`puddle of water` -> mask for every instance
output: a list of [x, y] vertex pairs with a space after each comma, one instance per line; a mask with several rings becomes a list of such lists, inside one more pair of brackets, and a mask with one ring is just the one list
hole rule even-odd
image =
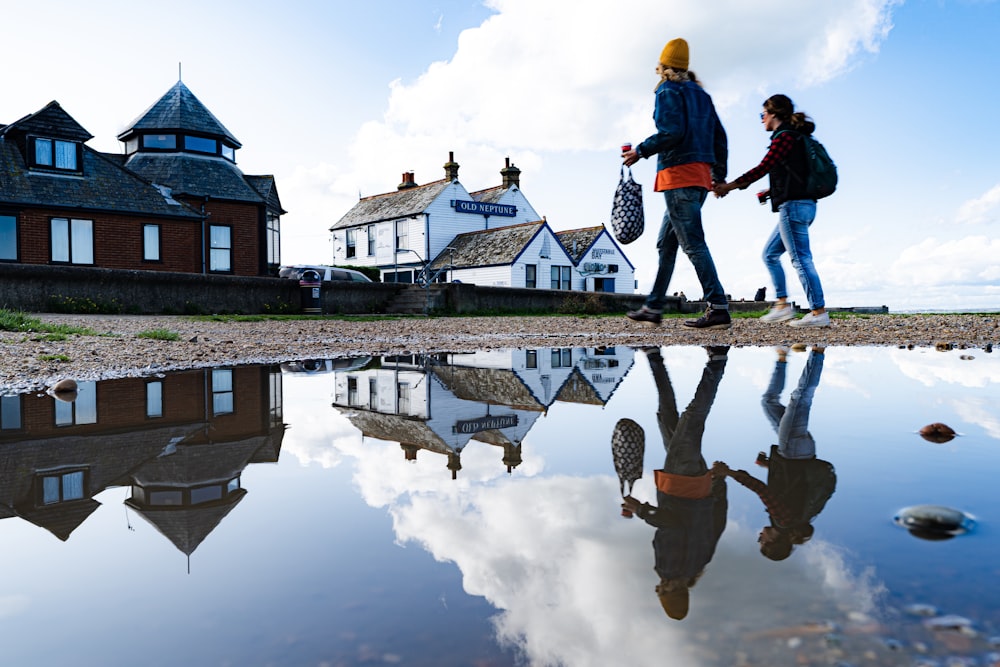
[[[124, 655], [148, 665], [204, 664], [653, 665], [669, 654], [685, 665], [864, 664], [992, 664], [1000, 659], [1000, 602], [996, 601], [998, 537], [993, 471], [1000, 469], [1000, 363], [993, 354], [878, 348], [836, 348], [780, 354], [771, 348], [634, 350], [616, 349], [521, 349], [421, 357], [374, 357], [214, 369], [82, 384], [73, 402], [42, 394], [2, 397], [0, 416], [0, 619], [4, 664], [109, 664]], [[961, 532], [908, 531], [896, 518], [900, 510], [924, 505], [945, 507], [917, 518], [962, 516]], [[939, 443], [918, 433], [930, 423], [946, 424], [958, 434]], [[633, 519], [622, 515], [622, 489], [644, 505]], [[738, 473], [724, 478], [701, 477], [717, 460]]]

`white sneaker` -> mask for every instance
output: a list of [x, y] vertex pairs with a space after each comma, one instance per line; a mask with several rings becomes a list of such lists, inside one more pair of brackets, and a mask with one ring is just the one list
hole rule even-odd
[[790, 320], [794, 318], [794, 313], [790, 305], [786, 303], [783, 305], [773, 305], [767, 314], [758, 319], [763, 322], [782, 322]]
[[800, 328], [813, 328], [830, 327], [830, 321], [829, 314], [825, 312], [819, 315], [815, 315], [811, 313], [807, 313], [803, 318], [796, 320], [789, 321], [789, 326]]

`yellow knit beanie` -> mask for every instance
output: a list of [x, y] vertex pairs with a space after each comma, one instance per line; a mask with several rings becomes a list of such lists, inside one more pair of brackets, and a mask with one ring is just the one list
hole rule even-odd
[[667, 43], [661, 53], [659, 61], [663, 66], [678, 70], [687, 70], [689, 63], [689, 49], [688, 44], [683, 38], [675, 38]]

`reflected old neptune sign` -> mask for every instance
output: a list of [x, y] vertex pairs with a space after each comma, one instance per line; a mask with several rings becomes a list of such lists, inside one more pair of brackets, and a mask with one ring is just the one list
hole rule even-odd
[[482, 202], [462, 200], [452, 200], [451, 204], [457, 213], [463, 213], [501, 216], [508, 217], [515, 217], [517, 213], [517, 208], [515, 205], [503, 204], [497, 204]]
[[499, 416], [486, 416], [470, 420], [462, 420], [456, 421], [453, 427], [453, 432], [466, 434], [477, 433], [488, 430], [501, 429], [512, 427], [518, 424], [518, 415], [501, 415]]

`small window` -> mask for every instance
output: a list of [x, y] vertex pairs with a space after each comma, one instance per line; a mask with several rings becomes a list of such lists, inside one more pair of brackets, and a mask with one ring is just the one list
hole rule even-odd
[[214, 139], [186, 135], [184, 138], [184, 146], [186, 150], [202, 153], [214, 154], [218, 154], [218, 142]]
[[230, 161], [235, 162], [235, 149], [232, 147], [222, 143], [221, 148], [221, 153], [224, 158]]
[[71, 402], [67, 402], [59, 400], [54, 400], [55, 412], [55, 426], [60, 427], [77, 425], [94, 424], [98, 423], [97, 408], [96, 381], [83, 381], [78, 383], [78, 391], [76, 399]]
[[357, 229], [348, 229], [346, 232], [346, 258], [352, 258], [356, 257], [357, 251]]
[[20, 395], [0, 397], [0, 429], [5, 430], [20, 430], [22, 426], [21, 409], [21, 399]]
[[86, 475], [84, 470], [74, 470], [39, 475], [40, 505], [50, 505], [85, 498]]
[[143, 261], [160, 261], [160, 225], [154, 224], [147, 224], [143, 226]]
[[6, 215], [0, 214], [0, 260], [7, 260], [16, 261], [18, 257], [17, 218], [12, 215]]
[[401, 383], [403, 382], [397, 384], [397, 414], [408, 415], [411, 408], [411, 385], [408, 383]]
[[163, 383], [158, 381], [153, 381], [146, 384], [146, 414], [147, 418], [161, 418], [163, 415]]
[[537, 288], [537, 265], [529, 264], [525, 266], [525, 288]]
[[172, 150], [176, 149], [176, 136], [172, 134], [161, 134], [157, 135], [143, 135], [142, 139], [144, 148], [148, 148], [164, 150]]
[[232, 251], [231, 228], [227, 226], [218, 226], [212, 225], [210, 229], [210, 270], [216, 272], [232, 272]]
[[51, 261], [55, 263], [88, 264], [94, 264], [93, 231], [93, 221], [89, 220], [58, 218], [53, 218], [50, 223], [51, 237]]
[[409, 245], [408, 240], [408, 224], [406, 220], [396, 222], [396, 250], [398, 251], [407, 250]]
[[572, 366], [572, 350], [568, 348], [553, 348], [551, 351], [551, 368], [568, 368]]
[[551, 268], [551, 289], [560, 289], [567, 290], [571, 289], [570, 280], [571, 275], [569, 266], [561, 266], [553, 265]]
[[42, 138], [34, 138], [34, 155], [33, 166], [45, 167], [68, 171], [74, 171], [78, 170], [79, 144], [75, 142]]
[[347, 380], [347, 402], [349, 406], [357, 406], [360, 404], [358, 383], [357, 377], [349, 377]]
[[235, 411], [234, 402], [234, 395], [233, 372], [231, 369], [213, 369], [211, 372], [211, 380], [213, 407], [213, 415], [231, 414]]
[[376, 230], [374, 225], [367, 226], [367, 252], [368, 256], [374, 256], [376, 252]]
[[269, 213], [267, 215], [267, 255], [269, 265], [276, 267], [280, 265], [281, 252], [280, 235], [280, 217]]
[[538, 359], [537, 350], [526, 350], [525, 354], [526, 356], [526, 368], [531, 369], [538, 369]]

